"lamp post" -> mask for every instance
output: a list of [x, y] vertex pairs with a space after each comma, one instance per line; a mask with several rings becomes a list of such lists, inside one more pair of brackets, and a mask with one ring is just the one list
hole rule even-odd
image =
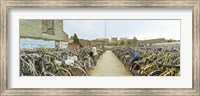
[[104, 42], [106, 46], [106, 18], [105, 20], [105, 35]]

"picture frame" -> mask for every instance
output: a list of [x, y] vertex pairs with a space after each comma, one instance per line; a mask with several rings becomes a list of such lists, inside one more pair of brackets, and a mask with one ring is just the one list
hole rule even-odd
[[[45, 0], [29, 0], [25, 1], [21, 0], [6, 0], [8, 1], [1, 0], [0, 4], [1, 10], [0, 14], [1, 22], [0, 42], [1, 47], [0, 54], [1, 52], [0, 62], [1, 60], [0, 67], [1, 71], [0, 72], [0, 80], [1, 92], [0, 92], [2, 96], [18, 95], [22, 96], [33, 95], [86, 95], [142, 95], [140, 96], [149, 95], [153, 96], [156, 95], [183, 95], [200, 96], [200, 78], [199, 78], [200, 70], [199, 59], [200, 61], [199, 52], [199, 45], [200, 41], [199, 34], [200, 5], [200, 0], [150, 0], [152, 1], [146, 0], [132, 0], [134, 1], [126, 0], [117, 0], [113, 1], [109, 0], [96, 0], [98, 1], [91, 0], [87, 1], [79, 0], [74, 1], [70, 0], [49, 0], [51, 1]], [[80, 8], [89, 7], [96, 8], [94, 7], [103, 8], [130, 8], [128, 7], [135, 8], [142, 7], [149, 8], [153, 7], [160, 8], [192, 8], [192, 19], [193, 17], [192, 26], [193, 31], [192, 36], [192, 69], [193, 67], [192, 74], [192, 88], [163, 88], [161, 89], [157, 88], [153, 89], [143, 88], [94, 88], [96, 89], [90, 88], [75, 88], [77, 89], [71, 88], [55, 88], [51, 89], [45, 88], [27, 88], [29, 89], [23, 88], [16, 88], [9, 89], [8, 86], [9, 81], [8, 78], [8, 68], [9, 56], [8, 35], [10, 35], [8, 32], [8, 15], [9, 17], [8, 10], [11, 8], [31, 8], [39, 8]]]

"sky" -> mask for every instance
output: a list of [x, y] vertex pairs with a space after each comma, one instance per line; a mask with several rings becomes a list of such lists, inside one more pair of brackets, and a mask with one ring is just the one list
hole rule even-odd
[[64, 20], [63, 27], [64, 32], [66, 32], [69, 36], [70, 37], [74, 35], [75, 32], [80, 39], [85, 39], [92, 40], [98, 38], [106, 38], [104, 37], [111, 39], [112, 37], [123, 38], [131, 38], [135, 37], [139, 40], [151, 39], [160, 38], [171, 39], [180, 40], [180, 20], [140, 20], [136, 19], [138, 20]]

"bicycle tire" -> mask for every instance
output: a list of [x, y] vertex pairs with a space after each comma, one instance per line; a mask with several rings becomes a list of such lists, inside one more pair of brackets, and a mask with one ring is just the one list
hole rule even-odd
[[87, 72], [82, 69], [83, 68], [78, 67], [74, 67], [73, 69], [72, 67], [72, 70], [75, 74], [72, 75], [79, 76], [88, 76]]
[[132, 75], [136, 76], [140, 75], [138, 73], [139, 68], [140, 70], [140, 65], [136, 64], [135, 63], [132, 67], [131, 71]]
[[85, 72], [89, 73], [88, 72], [88, 71], [90, 68], [89, 69], [90, 64], [88, 63], [91, 63], [87, 60], [85, 60], [84, 64], [84, 68]]
[[127, 71], [131, 71], [129, 70], [130, 68], [129, 69], [130, 66], [126, 63], [125, 62], [124, 66]]
[[158, 76], [164, 71], [158, 70], [154, 70], [147, 75], [149, 76]]
[[53, 73], [49, 72], [44, 72], [44, 76], [55, 76]]
[[63, 68], [59, 68], [57, 72], [55, 73], [59, 76], [72, 76], [72, 75], [67, 69]]

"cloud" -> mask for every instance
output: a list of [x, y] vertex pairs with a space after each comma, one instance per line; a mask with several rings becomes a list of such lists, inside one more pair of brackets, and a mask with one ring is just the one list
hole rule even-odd
[[[107, 20], [106, 29], [107, 27], [106, 33], [106, 37], [110, 38], [113, 37], [119, 37], [117, 38], [125, 37], [132, 38], [135, 36], [139, 39], [144, 39], [145, 37], [154, 38], [160, 38], [175, 39], [180, 40], [180, 21], [178, 20]], [[64, 20], [64, 31], [70, 36], [72, 36], [75, 32], [80, 38], [89, 39], [104, 38], [105, 36], [105, 20]]]
[[78, 37], [86, 39], [96, 39], [96, 37], [100, 37], [104, 36], [102, 32], [103, 29], [104, 31], [104, 25], [101, 23], [104, 21], [100, 20], [64, 20], [64, 31], [71, 36], [75, 33], [79, 36]]

